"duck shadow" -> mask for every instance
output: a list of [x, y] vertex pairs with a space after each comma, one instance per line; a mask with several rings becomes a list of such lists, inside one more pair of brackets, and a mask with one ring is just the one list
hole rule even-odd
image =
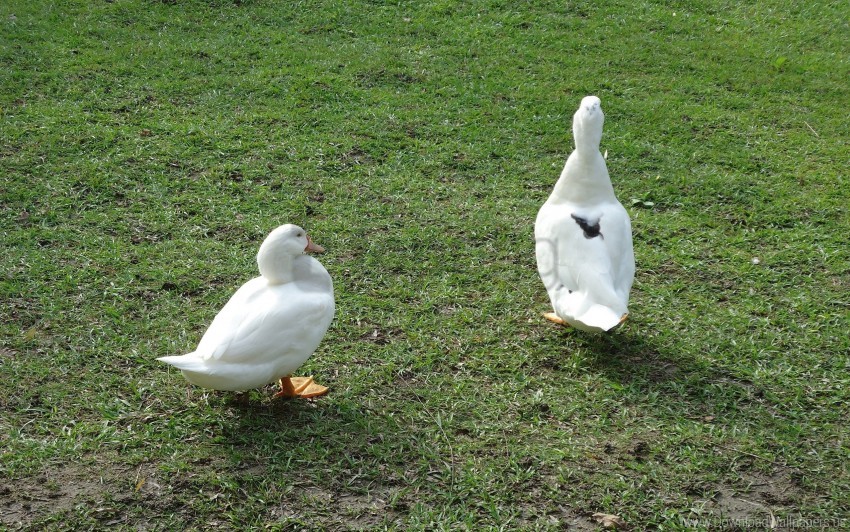
[[235, 416], [234, 422], [225, 434], [231, 443], [248, 445], [268, 435], [273, 435], [278, 442], [303, 441], [306, 435], [329, 437], [346, 437], [383, 432], [386, 424], [392, 422], [389, 418], [363, 404], [352, 401], [343, 396], [337, 397], [328, 396], [311, 399], [273, 399], [265, 397], [259, 400], [252, 393], [251, 402], [247, 404], [234, 402], [228, 404]]
[[[607, 334], [587, 334], [576, 331], [565, 332], [560, 340], [560, 349], [565, 351], [563, 356], [570, 356], [576, 345], [584, 355], [577, 366], [581, 370], [596, 374], [613, 383], [635, 404], [662, 405], [670, 411], [685, 417], [702, 417], [738, 409], [747, 402], [765, 397], [763, 391], [748, 379], [735, 375], [725, 368], [716, 367], [706, 360], [700, 360], [683, 352], [674, 352], [638, 331], [626, 329]], [[565, 349], [563, 339], [568, 339], [571, 346]]]
[[319, 480], [321, 471], [335, 463], [341, 471], [348, 467], [340, 464], [353, 460], [375, 461], [385, 458], [390, 460], [411, 451], [409, 441], [403, 436], [407, 433], [391, 415], [343, 393], [307, 400], [268, 399], [264, 394], [259, 401], [255, 392], [249, 405], [229, 403], [229, 421], [223, 424], [217, 438], [224, 449], [223, 458], [235, 466], [242, 467], [246, 464], [275, 464], [270, 470], [280, 472], [288, 469], [287, 463], [323, 463], [321, 467], [303, 469], [302, 473], [314, 478], [316, 484], [334, 480]]
[[579, 344], [589, 355], [585, 360], [588, 368], [622, 384], [633, 383], [638, 375], [648, 376], [648, 383], [663, 383], [670, 380], [675, 380], [695, 369], [695, 361], [689, 357], [672, 355], [664, 351], [648, 337], [631, 332], [618, 331], [608, 334], [577, 334], [572, 340]]

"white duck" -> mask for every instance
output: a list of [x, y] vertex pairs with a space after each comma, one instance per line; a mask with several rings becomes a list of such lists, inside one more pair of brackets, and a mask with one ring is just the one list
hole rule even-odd
[[582, 101], [573, 118], [573, 131], [576, 148], [569, 156], [552, 193], [539, 211], [535, 225], [535, 239], [538, 270], [549, 295], [554, 312], [545, 314], [546, 319], [588, 331], [608, 331], [626, 320], [629, 295], [635, 272], [635, 268], [630, 219], [626, 211], [615, 196], [604, 159], [599, 150], [604, 119], [599, 98], [587, 95]]
[[331, 277], [321, 263], [303, 252], [323, 252], [323, 248], [313, 243], [304, 230], [296, 225], [287, 224], [274, 229], [260, 246], [257, 261], [261, 276], [248, 281], [236, 292], [217, 315], [193, 352], [180, 356], [166, 356], [158, 359], [179, 368], [188, 381], [201, 387], [232, 391], [243, 391], [263, 386], [279, 379], [281, 390], [273, 397], [312, 397], [326, 393], [328, 389], [313, 382], [312, 377], [291, 378], [291, 374], [307, 360], [318, 346], [333, 319], [335, 307]]

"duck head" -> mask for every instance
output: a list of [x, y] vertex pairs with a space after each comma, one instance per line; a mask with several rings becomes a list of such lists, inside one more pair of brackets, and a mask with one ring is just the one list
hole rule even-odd
[[581, 153], [587, 153], [598, 152], [601, 140], [604, 120], [604, 115], [601, 108], [601, 102], [599, 98], [595, 96], [586, 96], [582, 100], [580, 105], [573, 118], [573, 133], [577, 151]]
[[305, 252], [322, 253], [324, 248], [312, 242], [305, 230], [295, 224], [287, 224], [274, 229], [266, 238], [261, 245], [257, 257], [257, 261], [260, 273], [272, 284], [278, 284], [288, 282], [292, 279], [292, 262], [294, 258]]

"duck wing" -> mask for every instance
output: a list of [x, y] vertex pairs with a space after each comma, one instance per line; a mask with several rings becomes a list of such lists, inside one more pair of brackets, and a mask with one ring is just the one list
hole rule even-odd
[[310, 356], [322, 339], [332, 319], [334, 311], [333, 296], [300, 291], [292, 284], [279, 287], [273, 287], [237, 303], [237, 309], [222, 309], [223, 316], [220, 321], [218, 316], [200, 342], [196, 352], [207, 365], [222, 363], [230, 364], [235, 363], [260, 364], [290, 356], [305, 360]]
[[627, 213], [619, 202], [608, 202], [588, 208], [566, 203], [552, 203], [544, 205], [539, 214], [535, 226], [536, 250], [539, 272], [557, 310], [557, 301], [571, 300], [576, 306], [573, 315], [582, 313], [594, 305], [602, 305], [618, 312], [625, 310], [634, 273], [634, 263], [630, 221]]

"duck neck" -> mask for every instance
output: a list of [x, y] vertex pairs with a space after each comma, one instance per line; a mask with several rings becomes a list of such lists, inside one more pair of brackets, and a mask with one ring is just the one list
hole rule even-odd
[[284, 284], [290, 282], [294, 279], [293, 264], [295, 257], [289, 254], [269, 252], [263, 253], [261, 251], [257, 258], [260, 274], [267, 280], [270, 285], [275, 285]]
[[577, 146], [576, 150], [570, 155], [553, 191], [553, 195], [563, 201], [578, 202], [596, 202], [614, 197], [614, 191], [609, 177], [604, 159], [596, 147], [582, 146]]

